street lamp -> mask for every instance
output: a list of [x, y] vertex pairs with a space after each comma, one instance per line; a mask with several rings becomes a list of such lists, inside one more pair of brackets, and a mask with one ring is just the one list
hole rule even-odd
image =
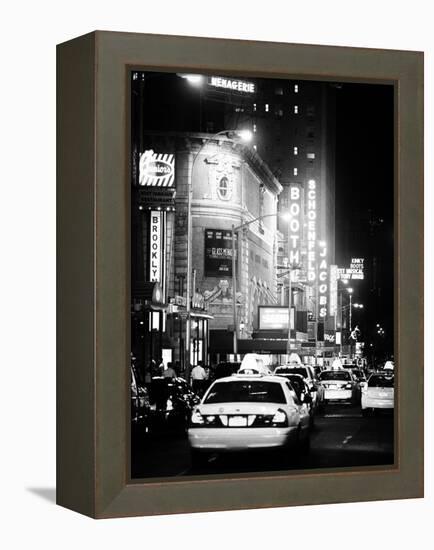
[[[192, 215], [191, 211], [193, 190], [193, 184], [192, 186], [195, 164], [200, 154], [206, 146], [213, 140], [220, 136], [224, 136], [229, 140], [235, 143], [240, 142], [249, 142], [252, 138], [252, 133], [248, 130], [241, 130], [236, 129], [232, 130], [222, 130], [205, 139], [201, 146], [196, 153], [189, 167], [189, 171], [187, 195], [187, 262], [186, 285], [186, 339], [185, 354], [186, 378], [189, 379], [190, 369], [191, 317], [192, 265]], [[193, 78], [201, 75], [182, 75], [191, 82]], [[200, 81], [196, 81], [198, 84]]]
[[349, 328], [351, 334], [352, 328], [352, 298], [353, 288], [349, 287], [347, 290], [349, 294], [349, 299], [350, 303], [349, 304]]

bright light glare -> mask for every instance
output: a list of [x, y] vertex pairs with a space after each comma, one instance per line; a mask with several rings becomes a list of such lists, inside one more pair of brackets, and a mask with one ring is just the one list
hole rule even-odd
[[319, 241], [319, 243], [318, 243], [320, 247], [326, 247], [326, 242], [324, 241]]
[[353, 291], [353, 287], [352, 289], [351, 287], [347, 289], [348, 293], [350, 293], [350, 295]]
[[249, 130], [241, 130], [236, 132], [237, 135], [242, 141], [249, 142], [252, 140], [253, 136], [252, 132]]
[[180, 74], [179, 76], [186, 79], [189, 83], [195, 85], [199, 85], [201, 84], [203, 80], [203, 76], [202, 75], [194, 74]]
[[288, 222], [291, 221], [292, 217], [290, 213], [288, 212], [281, 214], [281, 217], [283, 220]]

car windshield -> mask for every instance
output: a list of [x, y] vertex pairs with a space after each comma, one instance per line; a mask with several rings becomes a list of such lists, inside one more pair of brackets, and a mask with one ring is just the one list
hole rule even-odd
[[375, 375], [371, 376], [368, 382], [368, 387], [373, 387], [390, 388], [394, 386], [394, 378], [389, 376], [378, 375]]
[[221, 382], [214, 384], [205, 400], [205, 403], [243, 402], [287, 403], [280, 383], [260, 381], [240, 381]]
[[322, 372], [320, 376], [321, 381], [332, 380], [350, 381], [351, 379], [350, 375], [348, 372], [342, 371], [329, 371], [325, 372]]
[[304, 377], [304, 378], [308, 377], [307, 369], [304, 367], [278, 367], [274, 370], [275, 374], [298, 374]]

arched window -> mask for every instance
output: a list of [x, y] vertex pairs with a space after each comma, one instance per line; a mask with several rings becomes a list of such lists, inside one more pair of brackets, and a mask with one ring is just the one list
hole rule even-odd
[[229, 183], [228, 178], [225, 176], [220, 179], [218, 186], [218, 194], [221, 199], [226, 199], [226, 201], [229, 197]]

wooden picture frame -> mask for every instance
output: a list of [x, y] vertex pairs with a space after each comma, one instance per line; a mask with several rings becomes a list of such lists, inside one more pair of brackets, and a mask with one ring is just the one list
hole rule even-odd
[[[64, 43], [57, 47], [58, 234], [57, 425], [57, 504], [96, 518], [177, 513], [423, 497], [423, 54], [419, 52], [382, 50], [122, 33], [97, 31]], [[129, 363], [129, 152], [127, 74], [132, 67], [152, 70], [213, 71], [223, 74], [393, 84], [395, 91], [395, 337], [398, 383], [395, 413], [395, 464], [391, 467], [369, 467], [252, 474], [217, 475], [204, 478], [150, 479], [140, 483], [129, 480], [129, 381], [126, 368]]]

